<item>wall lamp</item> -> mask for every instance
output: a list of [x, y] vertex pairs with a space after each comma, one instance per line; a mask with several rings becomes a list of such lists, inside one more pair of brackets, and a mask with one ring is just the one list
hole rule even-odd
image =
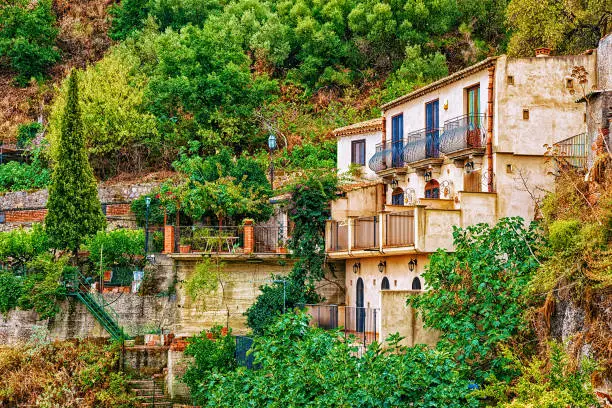
[[356, 262], [353, 266], [353, 272], [356, 274], [358, 274], [360, 270], [361, 266], [360, 262]]
[[432, 171], [429, 170], [424, 172], [424, 178], [425, 182], [427, 182], [431, 181], [432, 177]]
[[384, 272], [386, 268], [386, 261], [380, 261], [378, 265], [378, 269], [380, 273], [384, 273]]
[[411, 259], [408, 263], [408, 265], [410, 272], [413, 272], [415, 270], [417, 263], [417, 259]]

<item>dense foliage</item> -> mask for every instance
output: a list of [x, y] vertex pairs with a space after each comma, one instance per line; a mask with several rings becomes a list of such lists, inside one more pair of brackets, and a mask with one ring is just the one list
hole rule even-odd
[[97, 185], [85, 150], [79, 100], [77, 75], [74, 73], [69, 76], [68, 95], [62, 119], [61, 133], [58, 150], [57, 161], [54, 168], [47, 206], [48, 210], [45, 220], [45, 227], [51, 246], [58, 249], [68, 249], [76, 252], [85, 239], [105, 227], [106, 221], [98, 198]]
[[31, 406], [48, 407], [111, 408], [130, 408], [138, 406], [136, 399], [130, 392], [125, 375], [117, 371], [121, 348], [117, 345], [105, 345], [86, 341], [58, 342], [50, 343], [44, 338], [35, 337], [29, 344], [0, 349], [0, 404], [4, 406], [13, 406], [17, 404], [26, 404]]
[[409, 298], [409, 303], [418, 310], [427, 326], [441, 331], [439, 347], [452, 351], [460, 362], [470, 364], [474, 379], [482, 383], [488, 376], [493, 375], [500, 379], [509, 380], [513, 374], [505, 371], [505, 360], [501, 354], [500, 346], [510, 341], [526, 328], [523, 312], [529, 303], [528, 286], [538, 265], [534, 252], [538, 246], [540, 236], [534, 227], [526, 228], [521, 218], [504, 218], [491, 227], [484, 223], [462, 229], [455, 226], [453, 231], [455, 252], [450, 253], [440, 250], [431, 256], [429, 265], [423, 276], [430, 290]]
[[328, 203], [335, 198], [337, 179], [333, 176], [313, 177], [293, 187], [291, 194], [289, 216], [294, 225], [289, 246], [297, 260], [288, 277], [271, 277], [275, 282], [271, 285], [264, 285], [260, 287], [261, 293], [254, 304], [250, 307], [246, 313], [248, 325], [258, 334], [262, 334], [265, 330], [274, 320], [277, 314], [283, 311], [284, 304], [289, 310], [300, 304], [309, 303], [315, 303], [321, 299], [315, 290], [315, 283], [321, 280], [324, 276], [325, 249], [324, 236], [325, 222], [329, 217], [329, 208]]
[[[396, 345], [397, 337], [385, 349], [375, 342], [362, 353], [337, 331], [327, 331], [309, 327], [308, 316], [301, 314], [287, 314], [277, 319], [264, 337], [256, 337], [251, 352], [257, 369], [251, 370], [243, 367], [229, 371], [222, 365], [208, 371], [208, 376], [199, 378], [199, 387], [190, 387], [196, 390], [197, 402], [208, 407], [280, 406], [301, 407], [392, 407], [402, 406], [423, 407], [462, 407], [477, 406], [469, 394], [469, 383], [463, 375], [459, 365], [453, 360], [451, 354], [422, 347], [408, 348]], [[191, 369], [200, 367], [196, 362]]]
[[115, 267], [129, 267], [133, 269], [137, 267], [142, 267], [144, 263], [144, 230], [117, 229], [109, 231], [99, 231], [93, 236], [88, 239], [85, 244], [85, 248], [89, 251], [89, 259], [96, 270], [100, 269], [103, 271]]
[[44, 228], [39, 224], [34, 224], [31, 229], [27, 230], [23, 228], [16, 229], [0, 233], [0, 264], [3, 268], [12, 270], [18, 273], [23, 273], [27, 264], [37, 256], [48, 251], [49, 247], [48, 239]]
[[185, 355], [194, 358], [182, 377], [182, 382], [189, 386], [193, 402], [199, 405], [203, 405], [207, 400], [207, 388], [202, 386], [208, 380], [212, 373], [219, 374], [228, 373], [236, 368], [236, 361], [235, 357], [236, 343], [231, 330], [225, 330], [220, 326], [215, 326], [208, 330], [204, 330], [200, 334], [190, 337], [188, 341], [188, 345], [185, 350]]
[[0, 4], [0, 65], [5, 58], [11, 68], [17, 72], [16, 80], [24, 86], [32, 77], [39, 78], [46, 72], [47, 68], [59, 59], [60, 55], [55, 45], [56, 38], [59, 30], [56, 26], [56, 19], [52, 9], [52, 0], [40, 0], [33, 4], [28, 0], [11, 0]]
[[43, 156], [43, 147], [38, 147], [29, 151], [29, 162], [22, 163], [13, 161], [0, 165], [0, 193], [10, 191], [24, 191], [35, 190], [47, 187], [51, 179], [51, 173], [46, 160]]

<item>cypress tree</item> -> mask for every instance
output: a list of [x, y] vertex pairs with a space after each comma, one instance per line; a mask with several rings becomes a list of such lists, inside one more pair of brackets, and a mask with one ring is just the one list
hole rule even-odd
[[106, 221], [101, 209], [101, 204], [99, 200], [96, 180], [89, 162], [85, 146], [78, 95], [78, 80], [76, 72], [72, 72], [68, 80], [68, 89], [67, 100], [62, 119], [57, 158], [49, 190], [48, 211], [45, 221], [46, 229], [51, 247], [58, 249], [67, 249], [76, 253], [84, 239], [105, 228]]

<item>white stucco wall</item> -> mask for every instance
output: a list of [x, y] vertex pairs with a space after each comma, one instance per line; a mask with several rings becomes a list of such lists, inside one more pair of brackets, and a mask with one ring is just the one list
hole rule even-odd
[[368, 161], [375, 153], [375, 145], [381, 142], [382, 132], [374, 132], [364, 133], [347, 136], [339, 136], [337, 139], [337, 165], [338, 173], [342, 174], [347, 172], [351, 163], [351, 145], [352, 141], [360, 140], [364, 139], [366, 144], [365, 149], [366, 153], [365, 160], [365, 166], [363, 166], [363, 177], [367, 179], [374, 179], [378, 176], [368, 166]]

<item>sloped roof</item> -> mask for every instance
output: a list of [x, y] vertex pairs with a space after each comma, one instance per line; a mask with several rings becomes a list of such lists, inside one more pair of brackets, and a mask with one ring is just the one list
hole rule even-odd
[[383, 118], [381, 117], [353, 124], [339, 128], [333, 130], [333, 133], [336, 137], [367, 133], [372, 132], [381, 131], [382, 129]]

